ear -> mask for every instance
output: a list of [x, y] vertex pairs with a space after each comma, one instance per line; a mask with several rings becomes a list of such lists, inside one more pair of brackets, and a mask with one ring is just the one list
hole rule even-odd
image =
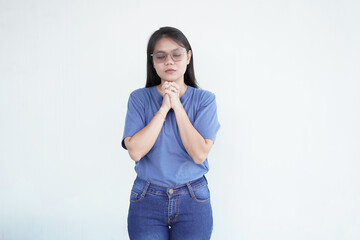
[[192, 52], [190, 49], [187, 54], [187, 63], [188, 65], [190, 61], [192, 56]]

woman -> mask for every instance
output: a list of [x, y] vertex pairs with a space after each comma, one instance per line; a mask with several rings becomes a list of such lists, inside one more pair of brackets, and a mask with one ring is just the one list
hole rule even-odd
[[215, 97], [213, 93], [198, 88], [194, 73], [192, 48], [182, 32], [175, 28], [169, 27], [163, 27], [153, 33], [149, 40], [147, 50], [147, 78], [146, 87], [135, 90], [131, 93], [129, 98], [122, 145], [136, 163], [135, 168], [137, 175], [131, 193], [128, 220], [128, 230], [130, 239], [154, 239], [158, 240], [167, 239], [179, 239], [183, 240], [192, 239], [210, 239], [213, 224], [209, 190], [204, 175], [209, 170], [207, 156], [214, 142], [217, 132], [220, 127], [217, 117]]

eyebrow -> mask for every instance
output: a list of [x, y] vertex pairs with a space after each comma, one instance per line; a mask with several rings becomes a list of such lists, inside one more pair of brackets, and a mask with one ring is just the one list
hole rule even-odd
[[[166, 53], [166, 51], [160, 50], [157, 51], [153, 53]], [[174, 52], [173, 51], [181, 49], [183, 47], [180, 47], [176, 48], [170, 51], [170, 52]]]

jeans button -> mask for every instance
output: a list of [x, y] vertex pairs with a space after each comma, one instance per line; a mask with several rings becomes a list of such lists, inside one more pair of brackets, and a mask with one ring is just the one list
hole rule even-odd
[[174, 192], [174, 190], [173, 189], [169, 189], [169, 194], [173, 194]]

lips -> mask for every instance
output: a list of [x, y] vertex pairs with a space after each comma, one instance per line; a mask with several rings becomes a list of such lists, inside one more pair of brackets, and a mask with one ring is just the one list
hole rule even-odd
[[167, 73], [171, 73], [177, 71], [174, 69], [168, 69], [164, 71]]

